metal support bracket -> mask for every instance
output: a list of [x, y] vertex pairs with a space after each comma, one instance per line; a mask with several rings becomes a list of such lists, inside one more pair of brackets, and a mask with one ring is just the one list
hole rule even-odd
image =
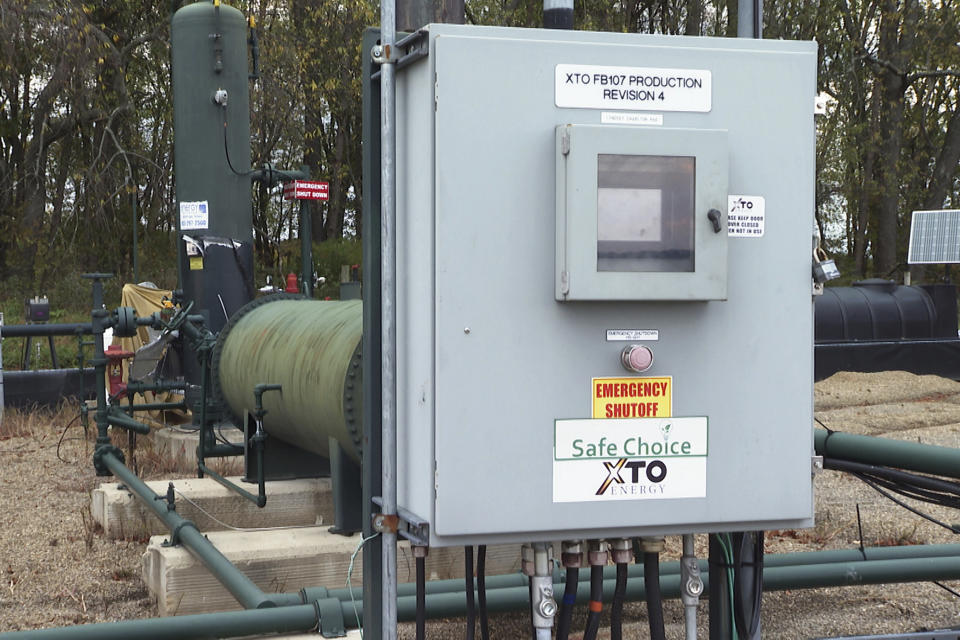
[[343, 637], [347, 635], [342, 611], [341, 602], [338, 598], [325, 598], [314, 602], [319, 620], [319, 630], [321, 635], [325, 638]]
[[[422, 29], [405, 36], [395, 43], [392, 48], [375, 45], [371, 51], [371, 59], [378, 64], [395, 64], [397, 71], [429, 55], [429, 33], [426, 29]], [[379, 78], [380, 71], [376, 71], [370, 76], [374, 79]], [[402, 51], [402, 55], [397, 54]]]
[[161, 545], [165, 547], [180, 546], [180, 531], [187, 527], [197, 529], [196, 525], [191, 520], [185, 520], [178, 524], [171, 532], [170, 538]]
[[688, 605], [696, 606], [704, 589], [704, 584], [701, 577], [699, 562], [695, 557], [684, 557], [681, 562], [681, 592], [680, 597], [684, 605]]
[[823, 456], [815, 455], [811, 458], [812, 467], [812, 471], [811, 475], [814, 476], [824, 470], [824, 465]]
[[[398, 508], [398, 514], [392, 517], [399, 519], [390, 530], [395, 530], [399, 535], [408, 540], [414, 545], [429, 546], [429, 523], [422, 518], [402, 508]], [[384, 514], [373, 514], [373, 526], [374, 530], [382, 532], [389, 526], [388, 522], [382, 520], [378, 527], [378, 518], [389, 518]], [[371, 499], [376, 505], [382, 507], [382, 497], [375, 496]]]

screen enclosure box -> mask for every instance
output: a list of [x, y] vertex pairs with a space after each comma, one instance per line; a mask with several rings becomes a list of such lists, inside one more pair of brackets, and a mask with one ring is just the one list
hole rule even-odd
[[654, 128], [630, 126], [565, 124], [556, 128], [557, 168], [556, 182], [557, 300], [724, 300], [727, 295], [727, 237], [724, 215], [727, 200], [728, 164], [727, 131], [721, 130]]

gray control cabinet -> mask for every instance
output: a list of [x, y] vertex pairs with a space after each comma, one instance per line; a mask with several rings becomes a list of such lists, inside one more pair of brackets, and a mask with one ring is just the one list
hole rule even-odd
[[813, 247], [815, 43], [699, 38], [429, 25], [428, 56], [399, 70], [397, 84], [398, 506], [429, 523], [432, 546], [812, 526], [812, 251]]

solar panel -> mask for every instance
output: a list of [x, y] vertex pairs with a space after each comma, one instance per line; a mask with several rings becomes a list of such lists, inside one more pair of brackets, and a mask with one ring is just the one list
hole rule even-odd
[[912, 217], [907, 264], [949, 264], [960, 263], [960, 210], [931, 210], [927, 211], [914, 211]]

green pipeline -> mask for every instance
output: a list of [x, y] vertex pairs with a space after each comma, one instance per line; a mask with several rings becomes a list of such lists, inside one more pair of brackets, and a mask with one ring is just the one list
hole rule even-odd
[[956, 478], [960, 478], [960, 449], [929, 445], [906, 441], [851, 434], [842, 432], [831, 432], [818, 428], [813, 430], [815, 450], [818, 455], [874, 465], [886, 466], [913, 471]]

